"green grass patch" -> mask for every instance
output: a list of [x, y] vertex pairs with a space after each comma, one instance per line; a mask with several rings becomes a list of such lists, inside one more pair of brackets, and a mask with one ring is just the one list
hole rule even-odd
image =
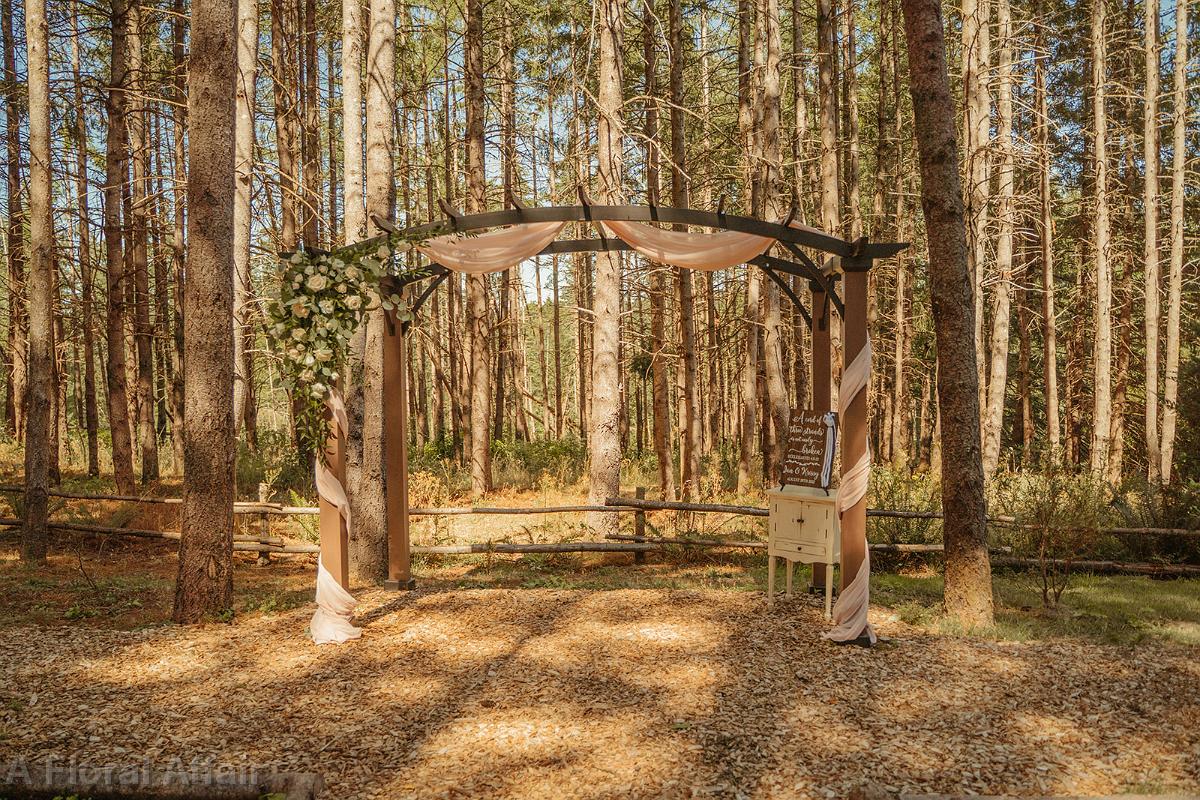
[[[987, 638], [1015, 641], [1071, 638], [1095, 642], [1128, 645], [1144, 641], [1167, 641], [1200, 646], [1200, 581], [1186, 579], [1162, 581], [1139, 576], [1075, 575], [1056, 609], [1043, 609], [1035, 574], [1005, 570], [995, 573], [993, 584], [997, 618], [993, 628], [969, 633]], [[425, 577], [457, 589], [506, 588], [603, 591], [626, 589], [763, 592], [766, 585], [766, 566], [761, 554], [725, 554], [720, 558], [698, 558], [696, 554], [668, 553], [649, 557], [646, 564], [604, 563], [575, 555], [479, 556], [447, 563], [447, 572], [432, 568]], [[906, 623], [943, 635], [965, 635], [942, 613], [943, 579], [936, 571], [928, 570], [917, 573], [876, 572], [872, 577], [872, 604], [889, 610]], [[808, 567], [798, 567], [794, 585], [802, 590], [809, 581]]]

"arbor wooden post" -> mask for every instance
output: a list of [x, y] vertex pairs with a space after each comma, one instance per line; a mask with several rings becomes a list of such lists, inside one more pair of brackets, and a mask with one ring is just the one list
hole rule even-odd
[[[831, 304], [823, 288], [817, 282], [810, 282], [812, 317], [811, 335], [812, 339], [811, 360], [812, 410], [816, 412], [826, 412], [830, 410], [831, 398], [831, 379], [830, 320]], [[827, 568], [826, 564], [812, 564], [812, 586], [823, 591], [826, 584]]]
[[415, 582], [411, 576], [410, 547], [410, 525], [408, 507], [408, 405], [406, 332], [394, 312], [388, 312], [383, 346], [383, 424], [385, 468], [384, 472], [388, 547], [388, 576], [385, 582], [385, 588], [394, 590], [415, 588]]
[[[845, 313], [843, 317], [844, 341], [844, 364], [849, 366], [867, 344], [868, 274], [871, 264], [870, 259], [854, 260], [847, 258], [842, 262], [845, 273]], [[841, 566], [840, 585], [843, 590], [856, 576], [866, 555], [866, 496], [841, 514]], [[867, 450], [868, 423], [867, 388], [855, 396], [844, 410], [841, 422], [842, 432], [842, 452], [841, 465], [843, 480]]]
[[[320, 556], [323, 564], [343, 588], [349, 588], [348, 531], [337, 507], [323, 497], [319, 497], [319, 532]], [[336, 423], [331, 419], [330, 435], [326, 444], [324, 456], [329, 469], [342, 486], [346, 486], [346, 457], [345, 436]]]

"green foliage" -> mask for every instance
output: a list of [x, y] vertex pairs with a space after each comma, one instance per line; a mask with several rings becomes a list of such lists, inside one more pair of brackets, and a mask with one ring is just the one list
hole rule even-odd
[[[319, 529], [319, 521], [317, 517], [309, 515], [296, 515], [292, 519], [300, 528], [300, 533], [295, 537], [306, 542], [316, 544], [320, 542]], [[302, 507], [309, 505], [309, 499], [293, 490], [288, 490], [289, 505]]]
[[[350, 340], [367, 313], [374, 309], [396, 310], [399, 321], [409, 321], [412, 317], [399, 294], [383, 295], [379, 289], [401, 237], [384, 238], [345, 247], [333, 252], [301, 251], [291, 254], [283, 265], [278, 298], [269, 302], [270, 332], [277, 349], [283, 352], [282, 362], [285, 382], [296, 401], [294, 420], [300, 440], [315, 452], [322, 452], [330, 430], [325, 404], [349, 365]], [[414, 270], [406, 274], [423, 274], [423, 270]]]
[[[940, 482], [929, 473], [916, 474], [900, 468], [883, 465], [872, 467], [868, 496], [871, 507], [895, 510], [941, 513]], [[942, 522], [938, 519], [912, 519], [885, 517], [871, 517], [869, 529], [872, 541], [882, 543], [929, 544], [942, 542]]]
[[[549, 440], [521, 441], [512, 439], [494, 440], [491, 449], [494, 469], [498, 477], [505, 479], [506, 485], [513, 485], [513, 481], [538, 484], [547, 478], [561, 486], [572, 485], [579, 481], [585, 472], [587, 464], [587, 449], [579, 439], [570, 436], [559, 440]], [[521, 488], [534, 488], [534, 486], [525, 486]]]
[[[1114, 501], [1114, 511], [1120, 515], [1117, 521], [1121, 526], [1166, 529], [1200, 530], [1200, 482], [1190, 481], [1164, 486], [1152, 484], [1143, 479], [1126, 482]], [[1137, 561], [1161, 561], [1172, 563], [1200, 561], [1200, 537], [1185, 535], [1123, 536], [1122, 544]]]
[[993, 486], [995, 497], [992, 514], [1010, 517], [1014, 520], [1006, 538], [1018, 556], [1036, 559], [1039, 564], [1037, 575], [1043, 605], [1050, 608], [1058, 603], [1070, 580], [1073, 560], [1094, 553], [1100, 537], [1099, 530], [1105, 523], [1110, 497], [1109, 485], [1086, 472], [1072, 474], [1051, 465], [1042, 472], [1031, 471], [1007, 473], [999, 478]]
[[271, 494], [281, 489], [306, 488], [311, 481], [310, 470], [297, 458], [293, 438], [283, 430], [259, 429], [258, 434], [257, 448], [251, 448], [246, 442], [240, 442], [236, 464], [237, 485], [246, 496], [257, 499], [257, 485], [266, 483]]

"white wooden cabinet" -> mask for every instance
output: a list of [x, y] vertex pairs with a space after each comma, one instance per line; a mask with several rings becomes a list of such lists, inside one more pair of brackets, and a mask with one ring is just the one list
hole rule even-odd
[[825, 611], [827, 619], [831, 617], [833, 574], [833, 568], [840, 560], [840, 526], [836, 505], [836, 492], [804, 487], [787, 486], [781, 489], [768, 491], [769, 510], [767, 606], [774, 606], [776, 558], [784, 559], [786, 574], [786, 591], [788, 596], [792, 595], [792, 568], [794, 563], [819, 564], [828, 565], [825, 584]]

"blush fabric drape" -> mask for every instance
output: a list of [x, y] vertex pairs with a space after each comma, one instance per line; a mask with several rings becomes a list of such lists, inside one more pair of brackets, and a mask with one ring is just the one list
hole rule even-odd
[[[645, 223], [607, 220], [595, 223], [602, 234], [618, 238], [647, 259], [656, 263], [687, 269], [706, 271], [727, 269], [747, 263], [768, 250], [774, 242], [773, 238], [735, 231], [708, 233], [662, 229]], [[556, 239], [566, 222], [521, 223], [474, 236], [452, 234], [436, 237], [415, 247], [429, 259], [456, 272], [482, 274], [508, 269], [537, 254]], [[792, 221], [790, 227], [825, 235], [822, 231]]]
[[[870, 569], [870, 551], [867, 547], [863, 561], [854, 579], [840, 592], [832, 612], [834, 626], [824, 636], [833, 641], [842, 642], [851, 641], [866, 634], [873, 645], [877, 640], [877, 635], [868, 620]], [[853, 360], [844, 370], [838, 397], [839, 419], [845, 423], [845, 410], [859, 393], [865, 391], [870, 378], [872, 350], [869, 338]], [[838, 513], [843, 513], [863, 499], [867, 493], [871, 462], [871, 453], [869, 444], [856, 464], [843, 475], [838, 492]]]
[[615, 221], [603, 221], [598, 224], [607, 232], [623, 241], [648, 260], [658, 263], [688, 269], [707, 271], [726, 269], [743, 264], [762, 254], [774, 243], [774, 239], [735, 231], [723, 231], [715, 233], [699, 233], [659, 229], [643, 223]]
[[508, 269], [536, 255], [557, 238], [566, 222], [546, 222], [521, 224], [472, 236], [453, 234], [433, 238], [415, 247], [432, 261], [454, 271], [471, 274], [483, 274]]
[[[351, 623], [357, 603], [355, 599], [324, 566], [319, 557], [317, 584], [315, 597], [317, 608], [310, 622], [309, 631], [315, 644], [332, 643], [338, 644], [361, 637], [362, 630]], [[351, 530], [351, 511], [345, 488], [320, 457], [315, 459], [315, 479], [318, 496], [336, 508], [347, 529]], [[348, 430], [348, 417], [344, 403], [338, 390], [333, 389], [327, 401], [335, 430], [344, 437]]]

